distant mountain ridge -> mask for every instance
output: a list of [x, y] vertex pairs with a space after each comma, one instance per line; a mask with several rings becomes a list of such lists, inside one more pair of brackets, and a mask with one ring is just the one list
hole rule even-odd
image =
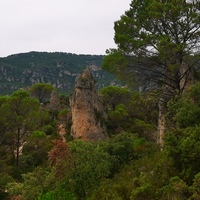
[[53, 53], [43, 52], [30, 52], [26, 53], [15, 54], [4, 58], [0, 58], [0, 95], [10, 94], [15, 91], [21, 88], [26, 88], [36, 83], [41, 82], [49, 83], [55, 87], [59, 93], [70, 94], [73, 90], [76, 78], [80, 75], [84, 68], [89, 67], [97, 82], [98, 89], [110, 85], [116, 85], [117, 81], [115, 80], [114, 76], [105, 71], [101, 70], [101, 66], [103, 59], [104, 55], [80, 55], [69, 53], [57, 52]]

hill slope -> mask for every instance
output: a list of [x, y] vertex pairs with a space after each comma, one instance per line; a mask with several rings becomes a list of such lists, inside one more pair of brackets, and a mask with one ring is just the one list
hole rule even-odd
[[0, 95], [10, 94], [10, 93], [21, 88], [25, 88], [39, 82], [43, 82], [52, 84], [57, 89], [59, 93], [69, 94], [73, 89], [75, 80], [85, 67], [89, 67], [97, 81], [98, 88], [104, 87], [104, 86], [116, 84], [114, 77], [101, 69], [101, 64], [103, 59], [103, 55], [80, 55], [68, 53], [57, 52], [53, 53], [41, 52], [30, 52], [28, 53], [24, 53], [12, 55], [4, 58], [0, 58]]

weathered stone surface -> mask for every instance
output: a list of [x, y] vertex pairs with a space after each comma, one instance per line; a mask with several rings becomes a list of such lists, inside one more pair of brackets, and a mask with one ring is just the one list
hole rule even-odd
[[99, 140], [99, 139], [104, 140], [107, 138], [107, 134], [104, 122], [106, 118], [106, 113], [105, 115], [104, 109], [99, 98], [98, 99], [98, 95], [95, 82], [96, 82], [92, 74], [88, 68], [86, 68], [82, 73], [77, 80], [75, 87], [75, 91], [74, 92], [70, 98], [70, 103], [72, 118], [71, 135], [76, 139], [81, 139], [86, 141], [90, 141]]

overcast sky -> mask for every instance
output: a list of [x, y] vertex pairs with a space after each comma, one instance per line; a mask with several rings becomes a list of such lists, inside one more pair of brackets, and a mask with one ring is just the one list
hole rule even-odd
[[13, 54], [32, 51], [62, 52], [66, 52], [80, 54], [105, 54], [105, 49], [116, 47], [113, 40], [114, 34], [113, 26], [115, 21], [119, 20], [121, 15], [124, 14], [125, 10], [128, 10], [131, 0], [0, 0], [0, 57], [4, 57]]

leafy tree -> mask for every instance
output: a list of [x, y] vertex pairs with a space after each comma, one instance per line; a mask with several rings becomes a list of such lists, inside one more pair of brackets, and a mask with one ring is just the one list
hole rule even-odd
[[200, 124], [199, 118], [200, 116], [200, 104], [198, 96], [199, 96], [200, 90], [200, 86], [199, 82], [196, 82], [188, 91], [188, 92], [183, 95], [182, 96], [182, 97], [177, 100], [171, 100], [168, 104], [169, 111], [168, 115], [169, 115], [168, 119], [168, 123], [175, 128], [183, 128], [192, 127]]
[[6, 187], [6, 186], [8, 182], [12, 182], [14, 181], [12, 176], [11, 176], [7, 173], [5, 173], [1, 172], [0, 175], [1, 176], [0, 183], [0, 200], [3, 200], [7, 198]]
[[29, 92], [30, 90], [30, 94], [33, 98], [34, 97], [38, 99], [40, 103], [46, 103], [44, 102], [49, 101], [50, 97], [51, 94], [54, 89], [55, 91], [55, 89], [51, 84], [47, 83], [38, 83], [30, 87]]
[[20, 163], [20, 169], [24, 172], [22, 173], [33, 171], [33, 169], [43, 164], [47, 163], [48, 157], [48, 153], [50, 150], [52, 146], [51, 138], [47, 136], [44, 132], [40, 131], [33, 131], [31, 134], [26, 137], [26, 142], [24, 145], [23, 149], [23, 153], [20, 157], [19, 159]]
[[[143, 136], [147, 137], [148, 139], [153, 138], [151, 132], [155, 131], [157, 124], [157, 120], [155, 120], [157, 117], [157, 104], [158, 100], [156, 96], [151, 94], [146, 93], [142, 94], [136, 91], [131, 91], [128, 89], [115, 86], [109, 86], [100, 90], [100, 93], [106, 108], [107, 114], [108, 114], [107, 127], [109, 131], [109, 134], [115, 134], [122, 130], [128, 132], [136, 132]], [[148, 131], [148, 134], [144, 133]]]
[[113, 111], [109, 112], [109, 117], [114, 121], [118, 123], [121, 121], [126, 120], [126, 119], [128, 116], [128, 110], [125, 105], [121, 104], [118, 104]]
[[190, 199], [193, 200], [198, 200], [200, 195], [200, 173], [197, 173], [194, 178], [192, 186], [191, 185], [190, 190], [192, 194]]
[[115, 136], [106, 142], [100, 142], [96, 143], [88, 142], [87, 143], [79, 140], [73, 141], [68, 144], [60, 140], [55, 140], [55, 145], [49, 154], [49, 160], [55, 168], [55, 172], [57, 183], [57, 188], [58, 185], [66, 191], [70, 192], [72, 194], [73, 192], [78, 199], [85, 199], [89, 197], [95, 189], [99, 187], [101, 183], [104, 179], [113, 177], [119, 169], [117, 169], [120, 165], [123, 166], [129, 163], [133, 160], [135, 160], [144, 155], [148, 146], [144, 139], [139, 139], [136, 135], [132, 134], [127, 134], [126, 133]]
[[107, 142], [105, 148], [106, 146], [106, 151], [120, 163], [118, 164], [127, 164], [131, 161], [138, 158], [140, 153], [145, 146], [145, 142], [146, 142], [144, 138], [138, 138], [136, 134], [126, 133], [123, 133], [119, 134], [110, 138]]
[[133, 92], [129, 109], [130, 115], [141, 120], [143, 119], [146, 123], [147, 122], [154, 124], [157, 124], [158, 110], [158, 102], [159, 100], [157, 91], [148, 92], [142, 93], [136, 91], [134, 92]]
[[199, 133], [200, 129], [197, 125], [196, 127], [190, 127], [183, 130], [179, 130], [171, 131], [166, 134], [165, 143], [166, 141], [165, 149], [168, 154], [173, 160], [176, 168], [180, 174], [179, 173], [180, 178], [190, 185], [192, 182], [193, 178], [196, 174], [200, 172], [199, 169], [200, 160], [198, 155], [200, 150], [199, 147], [200, 140]]
[[131, 199], [138, 199], [138, 200], [143, 198], [152, 199], [163, 199], [161, 198], [160, 198], [162, 194], [162, 188], [168, 184], [169, 178], [173, 176], [176, 172], [173, 168], [172, 161], [164, 152], [160, 152], [154, 151], [155, 152], [151, 152], [151, 156], [146, 156], [139, 160], [137, 162], [135, 166], [135, 176], [133, 179], [133, 186], [131, 195]]
[[121, 16], [120, 20], [116, 21], [114, 26], [115, 32], [115, 36], [114, 38], [118, 48], [116, 49], [111, 49], [107, 51], [108, 55], [104, 58], [103, 68], [115, 73], [125, 74], [126, 80], [131, 74], [136, 75], [135, 79], [143, 82], [143, 84], [150, 81], [161, 87], [161, 91], [159, 107], [160, 111], [159, 120], [159, 143], [163, 144], [163, 135], [166, 128], [165, 123], [165, 115], [167, 112], [167, 103], [177, 92], [182, 93], [188, 85], [192, 83], [194, 67], [197, 65], [199, 59], [200, 29], [200, 9], [198, 1], [172, 0], [170, 1], [166, 0], [162, 1], [158, 0], [131, 0], [130, 9], [126, 11], [124, 15]]
[[22, 175], [23, 183], [13, 182], [7, 184], [7, 189], [10, 196], [17, 195], [21, 195], [24, 200], [33, 200], [38, 199], [38, 198], [42, 193], [46, 193], [48, 191], [53, 191], [54, 187], [53, 183], [55, 182], [54, 175], [54, 170], [44, 169], [39, 167], [35, 169], [34, 170], [34, 171]]
[[55, 182], [54, 186], [54, 190], [50, 190], [43, 192], [41, 197], [46, 196], [50, 193], [56, 196], [56, 199], [64, 195], [70, 199], [75, 195], [77, 199], [86, 199], [93, 190], [99, 185], [101, 180], [106, 177], [110, 174], [111, 164], [112, 159], [107, 152], [103, 149], [103, 143], [92, 143], [80, 141], [78, 140], [70, 142], [69, 144], [60, 140], [54, 140], [54, 146], [49, 153], [49, 162], [54, 172], [54, 180]]
[[61, 121], [66, 121], [69, 117], [69, 110], [68, 109], [65, 109], [61, 110], [58, 114], [58, 119]]
[[70, 142], [70, 150], [72, 157], [73, 164], [71, 165], [73, 166], [71, 175], [70, 180], [70, 184], [72, 192], [73, 193], [77, 196], [77, 199], [85, 199], [91, 194], [93, 190], [99, 186], [101, 180], [109, 176], [111, 167], [111, 161], [112, 159], [107, 152], [105, 152], [103, 147], [104, 146], [99, 143], [95, 144], [95, 143], [84, 142], [79, 140], [74, 140], [76, 141]]
[[200, 107], [197, 105], [196, 105], [191, 101], [187, 99], [180, 99], [176, 105], [178, 106], [176, 112], [175, 118], [173, 119], [177, 122], [177, 126], [181, 128], [192, 127], [190, 126], [199, 125], [200, 123]]
[[102, 96], [103, 98], [103, 100], [106, 106], [109, 110], [113, 111], [118, 104], [122, 104], [121, 103], [126, 105], [130, 100], [131, 98], [131, 92], [126, 88], [119, 87], [115, 86], [108, 86], [106, 87], [101, 89], [99, 92]]
[[189, 90], [188, 93], [188, 97], [186, 94], [184, 97], [188, 98], [187, 97], [196, 105], [200, 106], [200, 82], [196, 82]]
[[[176, 74], [178, 71], [181, 64], [185, 62], [192, 67], [191, 62], [190, 64], [187, 56], [198, 52], [200, 26], [199, 23], [200, 16], [199, 15], [199, 5], [198, 1], [172, 0], [173, 1], [147, 0], [140, 1], [138, 0], [132, 0], [129, 10], [122, 15], [120, 20], [116, 21], [114, 26], [115, 32], [115, 42], [118, 46], [118, 50], [112, 50], [108, 51], [108, 56], [105, 58], [104, 67], [116, 73], [120, 66], [123, 68], [131, 67], [138, 70], [141, 74], [146, 74], [150, 79], [151, 71], [155, 72], [153, 78], [160, 81], [163, 76], [163, 81], [170, 85], [172, 81], [179, 82], [181, 74]], [[118, 59], [115, 66], [113, 63], [116, 59], [110, 60], [109, 55], [114, 55], [117, 53], [122, 55], [120, 60], [124, 60], [121, 65], [116, 65], [119, 63]], [[183, 89], [178, 87], [179, 83], [172, 85], [176, 85], [176, 89]], [[176, 79], [169, 81], [169, 80], [173, 75]], [[182, 76], [187, 76], [185, 75], [190, 72], [185, 72]], [[126, 62], [124, 66], [123, 62]], [[157, 78], [155, 75], [156, 72]], [[129, 71], [131, 73], [130, 68]]]
[[14, 92], [10, 97], [9, 96], [6, 100], [1, 106], [0, 109], [1, 116], [0, 120], [1, 122], [0, 123], [5, 122], [4, 127], [5, 125], [5, 129], [3, 135], [6, 136], [6, 141], [4, 141], [4, 145], [12, 145], [14, 149], [7, 148], [12, 151], [12, 155], [15, 149], [15, 166], [19, 166], [20, 147], [22, 144], [25, 137], [26, 136], [30, 133], [30, 131], [36, 130], [40, 126], [43, 121], [42, 119], [44, 115], [43, 116], [42, 111], [39, 110], [39, 103], [36, 99], [30, 98], [29, 93], [25, 91], [21, 90]]
[[4, 107], [6, 102], [8, 102], [9, 98], [8, 96], [1, 96], [0, 99], [0, 154], [1, 160], [4, 160], [7, 164], [12, 158], [10, 150], [9, 145], [11, 145], [13, 141], [9, 134], [7, 132], [8, 128], [9, 130], [9, 125], [6, 117], [5, 116], [5, 115], [7, 112], [5, 108]]
[[48, 192], [44, 194], [43, 194], [38, 197], [38, 200], [73, 200], [75, 199], [73, 195], [74, 194], [71, 194], [62, 189], [58, 189], [55, 191]]
[[166, 186], [169, 182], [170, 177], [173, 177], [176, 173], [173, 168], [171, 159], [168, 158], [164, 152], [157, 152], [158, 148], [153, 144], [148, 147], [146, 146], [143, 150], [145, 149], [146, 151], [140, 159], [135, 159], [131, 161], [121, 169], [119, 173], [116, 173], [112, 179], [107, 179], [102, 181], [100, 187], [98, 188], [92, 193], [91, 198], [93, 200], [97, 199], [101, 200], [106, 199], [122, 199], [127, 200], [157, 199], [162, 199], [162, 188]]
[[172, 177], [169, 181], [169, 184], [163, 188], [163, 193], [162, 200], [174, 199], [178, 199], [187, 200], [190, 195], [189, 192], [189, 188], [186, 183], [177, 176], [176, 177]]
[[158, 109], [157, 106], [158, 101], [157, 94], [156, 92], [146, 93], [140, 93], [136, 91], [132, 93], [132, 97], [130, 102], [127, 106], [129, 115], [129, 120], [132, 119], [129, 123], [129, 129], [126, 130], [129, 132], [134, 132], [139, 134], [139, 136], [147, 138], [148, 140], [155, 141], [155, 134], [154, 134], [157, 128]]

